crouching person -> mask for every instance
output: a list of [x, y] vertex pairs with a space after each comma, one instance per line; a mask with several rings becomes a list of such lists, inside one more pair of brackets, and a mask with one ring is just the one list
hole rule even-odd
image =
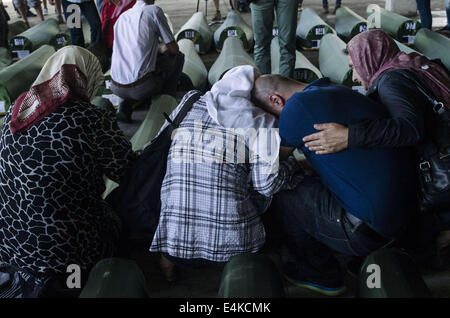
[[[102, 110], [96, 108], [90, 102], [103, 78], [100, 65], [96, 57], [88, 51], [78, 46], [69, 46], [61, 49], [49, 58], [29, 91], [21, 94], [7, 114], [0, 139], [0, 242], [0, 297], [54, 297], [67, 295], [68, 287], [66, 281], [69, 275], [66, 271], [79, 269], [81, 285], [91, 269], [100, 259], [115, 256], [122, 224], [113, 210], [101, 197], [105, 189], [103, 174], [118, 182], [135, 160], [131, 145], [118, 127], [114, 117]], [[82, 290], [75, 288], [74, 295]]]
[[269, 75], [258, 78], [255, 84], [255, 98], [262, 107], [279, 116], [279, 129], [283, 146], [300, 147], [317, 175], [307, 176], [299, 183], [295, 189], [282, 191], [274, 197], [273, 208], [286, 237], [293, 261], [285, 263], [284, 274], [294, 284], [312, 289], [327, 295], [338, 295], [344, 292], [343, 276], [338, 262], [333, 254], [333, 250], [352, 256], [366, 256], [371, 252], [390, 243], [402, 234], [417, 211], [414, 158], [409, 148], [349, 149], [333, 154], [321, 155], [321, 151], [311, 152], [304, 144], [303, 138], [315, 131], [315, 124], [330, 122], [337, 122], [345, 125], [350, 122], [365, 119], [375, 120], [387, 117], [387, 112], [383, 106], [368, 98], [345, 87], [331, 84], [328, 78], [320, 79], [308, 85], [275, 75]]
[[[290, 188], [297, 182], [294, 173], [299, 170], [299, 166], [293, 157], [279, 163], [280, 140], [278, 135], [276, 118], [257, 107], [250, 101], [256, 70], [250, 66], [240, 66], [230, 71], [193, 105], [174, 135], [168, 157], [167, 170], [161, 189], [161, 213], [159, 223], [150, 248], [151, 252], [162, 252], [164, 256], [161, 265], [168, 279], [173, 279], [173, 264], [184, 266], [197, 266], [226, 263], [232, 256], [244, 253], [257, 252], [265, 244], [265, 232], [261, 216], [267, 210], [273, 195], [285, 187]], [[256, 138], [246, 138], [243, 131], [254, 131]], [[267, 135], [271, 139], [270, 152], [266, 147]], [[258, 148], [258, 138], [261, 144]]]
[[[114, 94], [125, 100], [119, 105], [117, 116], [118, 121], [131, 123], [132, 119], [132, 105], [139, 101], [145, 101], [158, 94], [167, 94], [175, 97], [177, 87], [184, 63], [184, 55], [180, 52], [163, 10], [154, 4], [154, 0], [138, 0], [134, 6], [119, 16], [114, 27], [114, 33], [113, 52], [111, 62], [111, 74], [112, 82], [111, 89]], [[163, 43], [159, 44], [159, 37]]]

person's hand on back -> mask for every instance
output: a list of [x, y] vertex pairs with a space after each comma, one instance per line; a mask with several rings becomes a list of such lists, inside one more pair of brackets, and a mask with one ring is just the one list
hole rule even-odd
[[302, 139], [305, 145], [310, 151], [313, 151], [317, 154], [329, 154], [338, 152], [343, 150], [348, 147], [348, 127], [335, 123], [325, 123], [323, 124], [318, 124], [314, 125], [314, 129], [319, 130], [319, 132], [306, 136]]

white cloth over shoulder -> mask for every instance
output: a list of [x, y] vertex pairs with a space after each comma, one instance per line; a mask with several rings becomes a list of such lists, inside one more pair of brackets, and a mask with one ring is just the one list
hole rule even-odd
[[[260, 159], [262, 159], [272, 164], [278, 161], [278, 157], [280, 145], [280, 137], [278, 131], [278, 121], [276, 117], [253, 104], [251, 97], [257, 71], [254, 67], [247, 65], [234, 67], [224, 75], [222, 79], [217, 82], [212, 86], [211, 90], [204, 95], [206, 101], [208, 113], [216, 123], [225, 128], [241, 128], [245, 130], [251, 128], [256, 129], [256, 139], [250, 139], [246, 138], [247, 144], [251, 152], [258, 155]], [[271, 152], [270, 149], [276, 150], [276, 154]]]

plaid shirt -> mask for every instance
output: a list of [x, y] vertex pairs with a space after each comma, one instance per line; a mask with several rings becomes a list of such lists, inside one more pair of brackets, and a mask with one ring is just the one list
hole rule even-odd
[[[271, 174], [263, 173], [262, 170], [267, 171], [267, 163], [260, 160], [253, 163], [247, 160], [243, 163], [229, 162], [218, 163], [212, 161], [218, 157], [206, 146], [212, 141], [205, 137], [200, 141], [194, 137], [186, 142], [178, 138], [173, 138], [168, 158], [167, 170], [161, 189], [161, 212], [159, 224], [149, 251], [164, 252], [175, 257], [187, 259], [200, 258], [218, 262], [227, 262], [233, 255], [258, 251], [265, 242], [265, 232], [260, 215], [265, 212], [269, 206], [273, 195], [283, 188], [292, 188], [299, 180], [299, 176], [294, 177], [294, 173], [300, 168], [293, 157], [280, 163], [278, 171]], [[223, 134], [227, 131], [215, 123], [208, 113], [205, 102], [202, 97], [188, 113], [179, 127], [195, 136], [195, 129], [200, 128], [194, 121], [202, 121], [202, 129], [212, 129]], [[197, 163], [180, 162], [175, 156], [181, 150], [192, 158], [197, 155], [202, 155], [203, 162]], [[244, 139], [236, 138], [236, 145]], [[233, 153], [236, 155], [236, 149], [243, 149], [236, 146]], [[249, 150], [245, 146], [247, 159]], [[222, 137], [224, 149], [226, 141]]]

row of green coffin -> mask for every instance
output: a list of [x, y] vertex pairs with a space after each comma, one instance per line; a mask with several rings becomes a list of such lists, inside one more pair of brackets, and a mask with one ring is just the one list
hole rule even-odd
[[321, 40], [324, 35], [330, 33], [335, 33], [332, 27], [319, 17], [319, 16], [313, 9], [309, 8], [305, 8], [302, 12], [297, 26], [296, 33], [297, 41], [299, 48], [304, 49], [319, 49]]
[[340, 7], [336, 12], [336, 16], [335, 25], [336, 33], [347, 42], [356, 35], [367, 30], [368, 30], [367, 21], [363, 18], [347, 7]]
[[[357, 291], [357, 297], [364, 298], [426, 298], [432, 296], [415, 264], [407, 254], [397, 249], [381, 249], [372, 253], [366, 258], [358, 276]], [[218, 298], [284, 298], [286, 294], [280, 272], [275, 264], [268, 256], [257, 253], [255, 254], [244, 254], [233, 257], [224, 267], [218, 294]], [[141, 270], [134, 261], [117, 258], [110, 258], [99, 261], [90, 272], [87, 283], [81, 293], [80, 298], [144, 298], [149, 297], [146, 280]]]
[[58, 49], [66, 45], [70, 42], [70, 37], [65, 33], [61, 33], [58, 21], [53, 18], [49, 18], [44, 21], [12, 37], [9, 42], [11, 52], [12, 51], [33, 51], [45, 44], [49, 44], [53, 46]]
[[[296, 50], [296, 61], [294, 69], [294, 79], [301, 82], [309, 83], [317, 79], [322, 77], [321, 73], [303, 54]], [[280, 74], [280, 50], [279, 41], [278, 37], [274, 37], [271, 42], [271, 74]]]
[[5, 110], [7, 111], [12, 102], [22, 93], [28, 90], [31, 85], [35, 80], [47, 60], [55, 51], [54, 47], [49, 45], [43, 45], [29, 55], [12, 64], [0, 71], [0, 103], [4, 103]]
[[202, 54], [209, 52], [211, 48], [213, 40], [217, 51], [221, 53], [225, 40], [229, 37], [237, 37], [241, 40], [246, 51], [248, 51], [253, 47], [254, 39], [252, 28], [243, 20], [240, 14], [234, 11], [230, 11], [222, 25], [214, 32], [212, 30], [208, 24], [205, 15], [201, 12], [197, 12], [183, 25], [175, 36], [177, 41], [184, 39], [188, 39], [193, 41], [196, 51]]
[[417, 32], [420, 28], [420, 23], [416, 20], [410, 19], [391, 11], [388, 11], [375, 4], [372, 4], [367, 7], [366, 11], [367, 23], [369, 28], [380, 28], [384, 30], [397, 40], [401, 42], [405, 42], [410, 44], [414, 43], [414, 38]]

